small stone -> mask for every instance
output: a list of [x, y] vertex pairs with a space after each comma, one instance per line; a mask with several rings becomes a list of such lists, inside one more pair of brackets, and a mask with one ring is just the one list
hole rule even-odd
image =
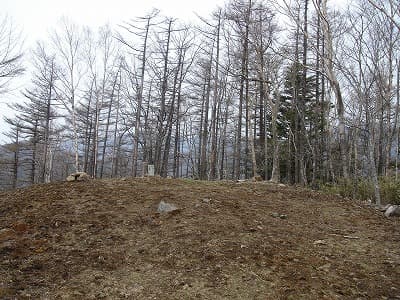
[[281, 217], [280, 216], [280, 214], [275, 212], [270, 215], [275, 218]]
[[70, 182], [77, 181], [87, 181], [91, 179], [91, 178], [87, 173], [83, 172], [77, 172], [69, 175], [66, 179], [66, 181]]
[[312, 243], [315, 245], [326, 245], [326, 241], [322, 240], [317, 240]]
[[78, 172], [76, 173], [77, 179], [75, 180], [80, 181], [87, 181], [91, 179], [91, 178], [87, 173], [83, 172]]
[[282, 213], [279, 217], [281, 218], [279, 219], [287, 219], [287, 215], [283, 214]]
[[391, 204], [388, 204], [384, 205], [375, 205], [374, 209], [375, 207], [375, 209], [380, 211], [384, 213], [390, 206], [392, 206]]
[[157, 212], [162, 213], [166, 213], [175, 211], [179, 210], [175, 205], [161, 201], [158, 206]]
[[75, 181], [75, 177], [71, 175], [69, 175], [66, 179], [67, 182], [70, 182]]
[[398, 205], [392, 205], [390, 206], [389, 206], [385, 212], [384, 216], [385, 215], [387, 217], [400, 217], [400, 206]]

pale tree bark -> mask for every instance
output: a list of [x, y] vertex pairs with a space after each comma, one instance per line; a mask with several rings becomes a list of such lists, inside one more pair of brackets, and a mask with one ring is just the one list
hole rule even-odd
[[160, 175], [162, 166], [162, 162], [161, 158], [162, 152], [162, 145], [164, 140], [165, 128], [164, 123], [166, 115], [166, 100], [168, 84], [168, 70], [169, 60], [170, 48], [172, 29], [173, 19], [169, 19], [168, 22], [167, 35], [165, 43], [165, 52], [163, 53], [164, 61], [163, 69], [162, 74], [162, 80], [160, 93], [161, 95], [159, 112], [158, 116], [157, 133], [155, 149], [155, 173]]
[[232, 98], [232, 90], [228, 91], [226, 91], [227, 89], [227, 83], [225, 79], [224, 86], [225, 92], [228, 94], [224, 102], [224, 109], [222, 123], [222, 130], [219, 142], [220, 155], [219, 170], [219, 179], [221, 180], [226, 177], [225, 167], [224, 163], [226, 154], [227, 134], [227, 129], [229, 113], [229, 108], [231, 104], [228, 100]]
[[[239, 95], [239, 107], [238, 116], [237, 131], [235, 147], [234, 152], [234, 166], [235, 164], [234, 173], [234, 179], [240, 179], [241, 173], [241, 160], [242, 140], [243, 106], [248, 106], [248, 99], [245, 97], [248, 96], [248, 88], [246, 88], [249, 79], [248, 77], [249, 37], [250, 23], [250, 19], [252, 4], [252, 0], [249, 0], [246, 8], [245, 17], [244, 32], [242, 32], [241, 41], [242, 45], [241, 62], [240, 86]], [[245, 131], [246, 143], [248, 136], [248, 117], [247, 115], [245, 125]], [[246, 153], [248, 150], [247, 143], [246, 146]]]
[[[386, 80], [384, 87], [384, 97], [386, 104], [386, 108], [387, 138], [385, 150], [385, 175], [388, 176], [389, 167], [391, 158], [391, 153], [393, 141], [395, 134], [397, 125], [398, 105], [395, 109], [395, 116], [393, 120], [393, 127], [392, 124], [392, 110], [391, 101], [394, 95], [393, 78], [396, 50], [396, 46], [399, 36], [395, 29], [395, 25], [393, 21], [391, 21], [395, 16], [396, 9], [392, 1], [390, 1], [390, 14], [388, 30], [387, 44], [387, 62], [389, 66], [388, 75], [388, 80]], [[400, 3], [399, 6], [397, 9], [400, 9]]]
[[117, 145], [118, 140], [117, 142], [118, 127], [120, 119], [120, 96], [122, 80], [121, 66], [122, 62], [120, 62], [120, 70], [118, 78], [117, 88], [116, 103], [116, 112], [114, 128], [113, 139], [112, 153], [111, 170], [111, 177], [115, 177], [118, 171], [118, 166], [116, 162], [118, 161], [117, 153], [117, 149], [120, 145]]
[[[253, 178], [258, 178], [259, 176], [257, 164], [256, 155], [254, 136], [255, 135], [254, 133], [250, 133], [248, 139], [249, 137], [249, 142], [251, 151], [252, 171]], [[255, 132], [255, 127], [252, 126], [252, 119], [255, 117], [253, 116], [249, 116], [248, 122], [250, 130], [253, 127]], [[253, 100], [251, 99], [249, 99], [249, 104], [248, 106], [249, 110], [254, 111], [252, 110], [254, 107]]]
[[275, 82], [275, 89], [274, 87], [275, 95], [275, 99], [273, 102], [271, 98], [270, 104], [272, 112], [272, 118], [271, 122], [272, 130], [273, 157], [273, 161], [271, 178], [270, 181], [276, 183], [280, 181], [280, 155], [277, 125], [278, 114], [279, 110], [280, 102], [280, 95], [279, 88]]
[[366, 127], [366, 131], [367, 135], [366, 138], [367, 146], [367, 150], [369, 161], [370, 174], [374, 188], [375, 200], [376, 205], [379, 206], [381, 205], [380, 188], [375, 164], [374, 145], [374, 138], [372, 133], [373, 129], [373, 112], [372, 114], [373, 109], [371, 108], [367, 96], [365, 99], [365, 107]]
[[48, 183], [50, 179], [51, 169], [51, 147], [50, 143], [51, 143], [50, 137], [51, 113], [51, 109], [53, 97], [54, 83], [55, 77], [54, 58], [51, 59], [50, 66], [50, 75], [48, 91], [47, 99], [46, 104], [46, 116], [44, 132], [44, 136], [43, 167], [41, 177], [43, 182]]
[[342, 173], [343, 178], [348, 178], [348, 170], [347, 147], [345, 127], [345, 116], [344, 105], [341, 88], [334, 69], [334, 57], [333, 38], [331, 30], [331, 26], [329, 22], [329, 17], [327, 11], [327, 0], [322, 0], [321, 6], [318, 7], [319, 11], [322, 21], [322, 29], [324, 37], [325, 47], [325, 56], [323, 57], [324, 69], [326, 75], [334, 93], [336, 100], [336, 106], [338, 118], [338, 124], [339, 138]]
[[[244, 98], [245, 102], [245, 148], [244, 171], [245, 179], [249, 178], [248, 173], [249, 149], [249, 145], [250, 141], [249, 136], [251, 129], [251, 124], [250, 115], [252, 111], [251, 108], [249, 92], [249, 72], [250, 42], [249, 35], [250, 37], [251, 24], [252, 20], [251, 20], [253, 1], [249, 0], [245, 18], [245, 38], [243, 50], [243, 55], [245, 59], [245, 64], [243, 76], [244, 76], [245, 88]], [[253, 166], [253, 170], [257, 168], [257, 164], [255, 159]], [[254, 141], [252, 146], [254, 148]], [[255, 150], [254, 153], [255, 156]]]
[[400, 104], [400, 61], [398, 58], [397, 63], [397, 74], [396, 95], [396, 110], [394, 122], [395, 122], [395, 126], [396, 130], [394, 130], [396, 143], [395, 150], [396, 148], [395, 161], [395, 176], [396, 182], [398, 179], [398, 169], [399, 149], [399, 138], [400, 132], [398, 124], [399, 120]]
[[305, 148], [307, 136], [305, 122], [305, 107], [307, 99], [307, 64], [308, 42], [308, 0], [304, 0], [303, 31], [303, 42], [302, 65], [301, 92], [301, 96], [298, 102], [297, 108], [299, 116], [299, 125], [300, 129], [299, 134], [299, 145], [298, 143], [299, 151], [299, 160], [300, 174], [301, 184], [305, 186], [308, 184], [307, 176], [306, 171], [305, 152]]
[[216, 41], [216, 48], [215, 69], [214, 82], [213, 101], [211, 125], [211, 147], [210, 170], [210, 179], [212, 180], [216, 179], [217, 171], [217, 122], [218, 124], [217, 115], [217, 108], [219, 105], [220, 94], [219, 83], [219, 70], [220, 58], [219, 60], [220, 54], [220, 41], [221, 19], [221, 9], [219, 9], [217, 16], [217, 26], [215, 35]]
[[212, 45], [212, 49], [210, 54], [210, 58], [208, 64], [206, 72], [206, 76], [205, 89], [203, 94], [204, 98], [203, 101], [202, 114], [203, 118], [201, 135], [200, 154], [199, 176], [201, 180], [207, 180], [207, 148], [209, 132], [209, 111], [211, 88], [211, 78], [213, 55], [214, 45]]
[[79, 171], [79, 153], [78, 142], [77, 119], [76, 113], [77, 97], [77, 93], [81, 75], [79, 70], [80, 62], [80, 51], [81, 37], [79, 36], [78, 27], [70, 23], [64, 18], [61, 23], [62, 29], [61, 34], [54, 30], [52, 37], [53, 43], [59, 55], [59, 64], [63, 69], [63, 74], [60, 78], [61, 85], [56, 90], [59, 100], [70, 115], [71, 119], [73, 136], [74, 164], [75, 171]]
[[84, 120], [85, 120], [84, 147], [84, 151], [83, 172], [87, 172], [92, 169], [92, 164], [89, 158], [90, 151], [92, 143], [93, 120], [92, 113], [92, 106], [91, 108], [92, 102], [94, 85], [94, 81], [92, 78], [90, 85], [88, 93], [86, 106]]
[[273, 62], [277, 56], [274, 56], [267, 52], [271, 47], [274, 42], [275, 33], [277, 29], [273, 12], [263, 3], [256, 3], [254, 9], [251, 34], [252, 46], [256, 55], [256, 62], [255, 62], [257, 74], [255, 75], [258, 77], [257, 82], [258, 83], [257, 90], [259, 98], [258, 104], [259, 120], [259, 139], [258, 144], [259, 154], [263, 160], [263, 168], [264, 178], [266, 179], [268, 175], [268, 146], [267, 148], [268, 133], [266, 129], [267, 125], [267, 105], [271, 104], [269, 92], [270, 94], [271, 74], [275, 71], [271, 71]]

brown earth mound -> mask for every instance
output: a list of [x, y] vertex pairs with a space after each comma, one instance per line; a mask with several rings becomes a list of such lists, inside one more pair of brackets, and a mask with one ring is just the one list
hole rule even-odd
[[[206, 182], [153, 178], [119, 180], [95, 180], [87, 182], [69, 182], [41, 185], [0, 194], [0, 299], [210, 299], [400, 299], [400, 246], [399, 219], [387, 219], [380, 213], [357, 203], [307, 190], [256, 182], [241, 183], [225, 182]], [[178, 208], [168, 213], [156, 212], [161, 200]]]

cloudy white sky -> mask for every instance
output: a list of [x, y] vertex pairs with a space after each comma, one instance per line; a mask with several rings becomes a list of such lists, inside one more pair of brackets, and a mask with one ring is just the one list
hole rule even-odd
[[[189, 21], [197, 18], [195, 13], [202, 16], [208, 16], [218, 5], [223, 6], [225, 0], [108, 0], [0, 0], [0, 17], [7, 16], [11, 18], [15, 27], [21, 30], [25, 41], [24, 46], [25, 52], [29, 52], [29, 48], [34, 45], [37, 40], [46, 39], [48, 35], [57, 24], [61, 17], [65, 16], [75, 23], [96, 28], [105, 24], [115, 25], [120, 24], [125, 21], [138, 16], [143, 16], [154, 8], [160, 9], [162, 15], [179, 18], [184, 21]], [[6, 103], [12, 101], [17, 101], [22, 97], [18, 88], [22, 85], [24, 81], [18, 80], [14, 82], [13, 90], [5, 95], [0, 95], [0, 144], [6, 140], [3, 133], [7, 128], [2, 118], [6, 115], [11, 115], [12, 113], [7, 107]]]
[[[25, 41], [24, 46], [25, 52], [28, 52], [30, 47], [34, 45], [37, 40], [46, 39], [61, 17], [66, 16], [77, 24], [90, 26], [96, 28], [105, 24], [116, 25], [137, 16], [142, 16], [149, 12], [154, 8], [160, 9], [162, 15], [179, 18], [184, 21], [189, 21], [197, 19], [195, 12], [201, 16], [207, 16], [218, 6], [222, 6], [228, 0], [110, 0], [0, 0], [0, 17], [5, 15], [11, 18], [14, 24], [22, 33]], [[3, 116], [13, 114], [7, 109], [6, 102], [12, 101], [16, 101], [22, 97], [18, 89], [18, 82], [21, 87], [23, 81], [16, 81], [12, 92], [6, 95], [0, 95], [0, 144], [6, 140], [2, 134], [6, 128], [3, 120]], [[333, 0], [330, 2], [339, 3], [343, 3], [347, 0]]]
[[106, 23], [117, 24], [124, 20], [137, 16], [143, 16], [153, 8], [159, 8], [163, 15], [171, 16], [186, 20], [195, 18], [194, 11], [201, 15], [206, 15], [219, 5], [223, 6], [224, 0], [111, 0], [21, 0], [0, 0], [1, 8], [1, 12], [7, 14], [13, 18], [15, 23], [22, 26], [29, 39], [44, 38], [48, 30], [52, 28], [62, 16], [67, 16], [77, 23], [98, 27]]

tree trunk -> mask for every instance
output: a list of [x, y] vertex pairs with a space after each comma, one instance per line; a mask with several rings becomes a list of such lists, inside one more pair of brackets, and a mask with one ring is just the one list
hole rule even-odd
[[166, 127], [166, 131], [165, 144], [163, 154], [163, 159], [161, 165], [161, 170], [160, 175], [165, 178], [168, 174], [168, 170], [169, 156], [171, 143], [171, 139], [173, 123], [173, 118], [175, 110], [175, 101], [177, 97], [177, 92], [180, 98], [180, 92], [182, 76], [178, 76], [181, 72], [181, 66], [183, 63], [183, 54], [181, 53], [182, 49], [181, 48], [179, 55], [179, 59], [174, 78], [172, 96], [172, 98], [168, 115]]
[[[143, 96], [144, 84], [144, 80], [147, 55], [146, 57], [147, 49], [147, 45], [150, 26], [151, 17], [148, 17], [145, 29], [145, 34], [142, 51], [141, 64], [141, 68], [140, 83], [137, 94], [137, 107], [135, 125], [134, 144], [133, 151], [132, 174], [133, 178], [137, 176], [138, 159], [139, 134], [140, 122], [142, 107]], [[169, 26], [167, 47], [169, 47], [169, 39], [171, 22], [170, 20]], [[165, 63], [168, 63], [167, 58]], [[168, 58], [168, 52], [167, 55]], [[164, 89], [164, 84], [163, 87]]]
[[99, 174], [99, 178], [103, 178], [104, 167], [105, 161], [105, 157], [107, 144], [109, 131], [111, 117], [111, 113], [113, 105], [114, 95], [116, 85], [118, 76], [118, 75], [120, 71], [119, 69], [114, 79], [110, 97], [108, 109], [107, 118], [105, 126], [105, 132], [102, 150], [102, 156]]
[[165, 109], [166, 101], [166, 96], [168, 85], [168, 66], [169, 60], [168, 62], [169, 55], [171, 35], [172, 27], [173, 20], [171, 18], [168, 22], [167, 37], [166, 46], [166, 50], [164, 54], [164, 62], [161, 92], [160, 108], [158, 118], [158, 129], [155, 148], [155, 173], [160, 176], [162, 163], [161, 158], [162, 147], [165, 131], [164, 125], [166, 108]]
[[271, 178], [271, 182], [275, 182], [276, 183], [280, 181], [280, 160], [279, 143], [278, 139], [277, 120], [280, 103], [280, 97], [279, 88], [277, 87], [276, 86], [275, 91], [276, 96], [274, 104], [271, 100], [272, 118], [271, 124], [272, 128], [272, 143], [274, 148], [273, 149], [273, 164]]
[[19, 125], [16, 125], [16, 129], [15, 140], [14, 144], [15, 144], [14, 154], [13, 167], [12, 187], [14, 190], [17, 186], [18, 182], [18, 178], [19, 172], [18, 174], [19, 160], [19, 149], [20, 147], [19, 142], [19, 138], [20, 130]]
[[345, 127], [344, 106], [341, 90], [340, 86], [335, 73], [333, 69], [333, 61], [334, 57], [333, 42], [332, 34], [330, 30], [330, 25], [328, 21], [327, 6], [327, 0], [322, 0], [322, 4], [320, 10], [322, 22], [322, 27], [325, 40], [325, 48], [324, 67], [326, 74], [334, 93], [336, 100], [336, 105], [338, 117], [338, 122], [340, 151], [342, 170], [342, 175], [344, 178], [348, 178], [347, 160], [347, 147]]
[[204, 102], [204, 107], [202, 131], [201, 144], [201, 152], [200, 161], [201, 161], [199, 173], [201, 180], [207, 180], [207, 151], [209, 123], [208, 118], [209, 120], [209, 107], [211, 87], [211, 75], [212, 69], [213, 53], [213, 49], [212, 49], [210, 57], [209, 65], [206, 76], [207, 76], [206, 83], [206, 92]]
[[216, 31], [217, 31], [216, 36], [216, 62], [214, 80], [213, 105], [212, 109], [211, 128], [211, 147], [210, 170], [210, 179], [212, 180], [216, 179], [217, 163], [217, 121], [218, 123], [217, 116], [217, 108], [219, 101], [219, 66], [220, 44], [220, 38], [221, 16], [221, 9], [219, 9], [218, 18], [218, 23]]

